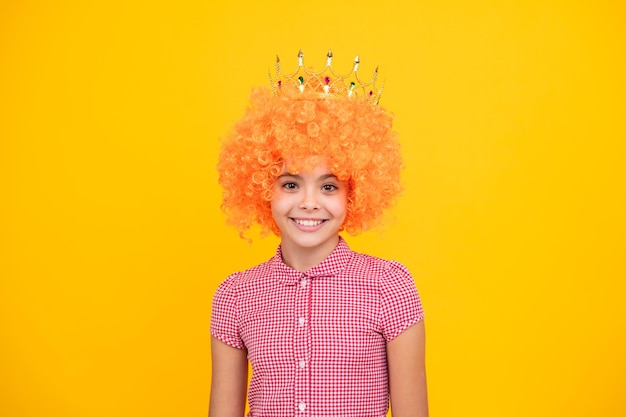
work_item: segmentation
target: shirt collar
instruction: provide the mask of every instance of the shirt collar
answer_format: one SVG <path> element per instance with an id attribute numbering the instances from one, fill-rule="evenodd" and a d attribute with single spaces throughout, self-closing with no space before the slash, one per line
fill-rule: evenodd
<path id="1" fill-rule="evenodd" d="M 289 285 L 294 285 L 304 276 L 311 278 L 325 276 L 334 276 L 340 273 L 348 264 L 354 252 L 349 247 L 343 238 L 340 235 L 338 244 L 333 250 L 330 255 L 325 258 L 321 263 L 303 273 L 290 267 L 283 262 L 282 258 L 281 245 L 277 249 L 276 254 L 271 260 L 273 276 L 277 278 L 282 284 Z"/>

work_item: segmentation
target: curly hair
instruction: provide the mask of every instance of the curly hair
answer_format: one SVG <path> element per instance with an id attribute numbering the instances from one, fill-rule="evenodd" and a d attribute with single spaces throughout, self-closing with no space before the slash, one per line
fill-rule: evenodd
<path id="1" fill-rule="evenodd" d="M 400 173 L 403 166 L 397 134 L 392 130 L 393 116 L 382 107 L 373 105 L 366 100 L 359 98 L 328 96 L 283 88 L 278 96 L 267 88 L 256 88 L 251 92 L 250 105 L 244 115 L 223 139 L 218 164 L 219 182 L 223 190 L 222 209 L 227 217 L 227 222 L 235 227 L 242 237 L 256 223 L 260 225 L 262 237 L 273 231 L 279 237 L 280 232 L 274 221 L 271 210 L 272 190 L 275 180 L 285 167 L 293 174 L 310 169 L 322 162 L 326 163 L 332 174 L 348 184 L 346 215 L 342 230 L 354 235 L 378 225 L 385 209 L 392 205 L 401 192 Z"/>

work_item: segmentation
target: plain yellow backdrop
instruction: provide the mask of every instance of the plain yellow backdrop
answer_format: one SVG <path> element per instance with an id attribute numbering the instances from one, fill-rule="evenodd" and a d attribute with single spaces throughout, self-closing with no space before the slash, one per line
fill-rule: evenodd
<path id="1" fill-rule="evenodd" d="M 348 70 L 355 55 L 360 54 L 363 75 L 378 66 L 386 86 L 381 104 L 394 112 L 406 159 L 405 192 L 382 231 L 347 238 L 353 249 L 404 262 L 414 274 L 427 314 L 427 359 L 431 416 L 457 416 L 623 416 L 626 361 L 625 174 L 623 164 L 626 133 L 625 7 L 618 1 L 348 1 L 324 2 L 254 1 L 62 1 L 4 1 L 0 6 L 0 417 L 206 416 L 210 381 L 209 314 L 213 289 L 230 273 L 270 258 L 278 241 L 274 236 L 248 244 L 224 224 L 215 167 L 219 138 L 244 111 L 251 86 L 264 85 L 278 53 L 286 70 L 296 65 L 296 54 L 301 47 L 308 65 L 322 67 L 327 49 L 333 48 L 336 70 Z"/>

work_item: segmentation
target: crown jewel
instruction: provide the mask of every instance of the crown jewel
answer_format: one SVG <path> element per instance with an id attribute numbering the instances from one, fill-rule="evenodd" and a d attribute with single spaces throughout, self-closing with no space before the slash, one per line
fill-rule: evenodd
<path id="1" fill-rule="evenodd" d="M 270 81 L 274 94 L 279 94 L 281 89 L 288 84 L 298 88 L 301 92 L 311 91 L 330 96 L 362 97 L 374 105 L 378 104 L 383 90 L 384 84 L 377 89 L 376 84 L 378 72 L 377 66 L 370 81 L 364 83 L 358 75 L 359 55 L 355 57 L 351 71 L 344 75 L 338 74 L 332 67 L 333 54 L 330 49 L 327 54 L 325 67 L 319 71 L 304 67 L 304 53 L 300 50 L 298 54 L 298 68 L 290 74 L 283 73 L 278 55 L 276 61 L 276 74 L 274 78 L 270 73 Z"/>

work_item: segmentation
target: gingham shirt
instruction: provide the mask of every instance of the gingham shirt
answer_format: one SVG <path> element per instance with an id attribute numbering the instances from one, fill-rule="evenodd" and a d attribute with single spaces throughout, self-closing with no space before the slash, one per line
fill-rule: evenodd
<path id="1" fill-rule="evenodd" d="M 212 301 L 211 334 L 223 342 L 238 349 L 246 349 L 253 371 L 248 393 L 249 417 L 384 417 L 388 409 L 388 376 L 386 356 L 386 343 L 423 318 L 422 306 L 411 275 L 402 264 L 353 252 L 342 238 L 338 245 L 322 263 L 304 273 L 293 269 L 282 262 L 280 246 L 272 259 L 248 270 L 231 275 L 218 288 Z"/>

